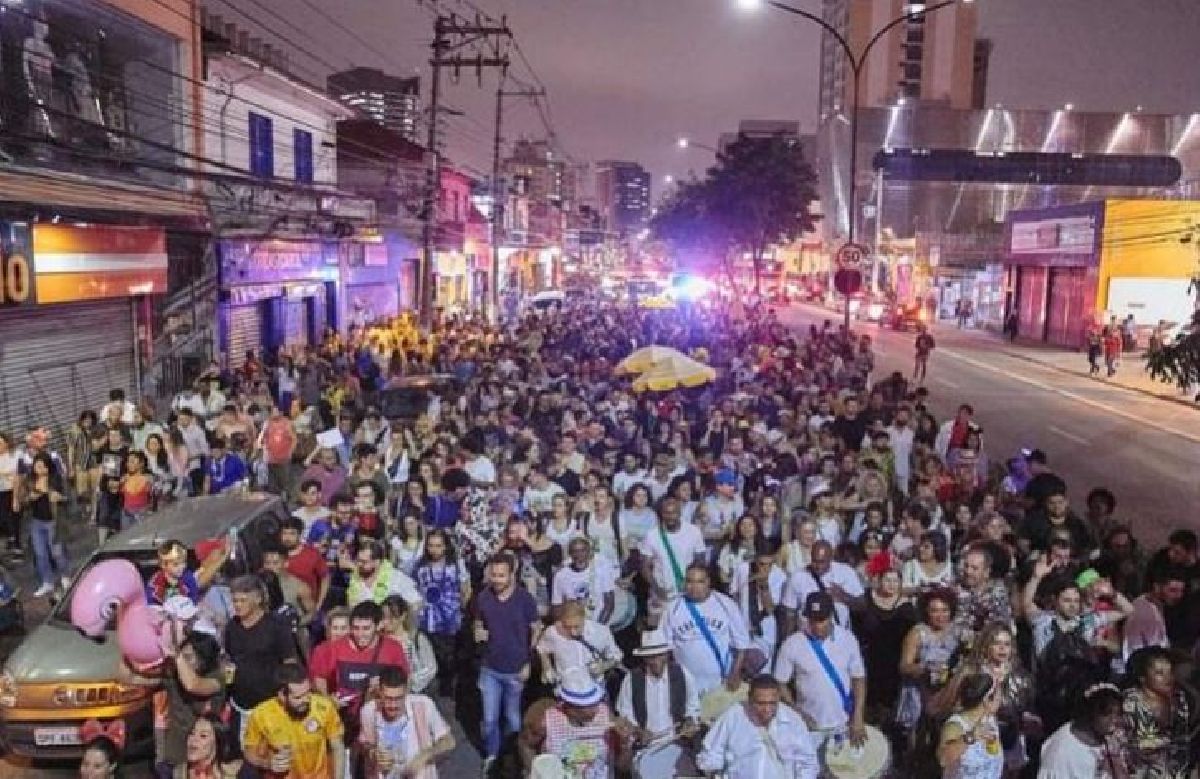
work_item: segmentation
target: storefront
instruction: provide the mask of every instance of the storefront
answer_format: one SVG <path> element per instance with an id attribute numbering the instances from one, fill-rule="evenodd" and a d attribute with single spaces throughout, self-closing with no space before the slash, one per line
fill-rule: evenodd
<path id="1" fill-rule="evenodd" d="M 121 388 L 128 397 L 138 397 L 142 366 L 139 356 L 149 338 L 150 296 L 163 294 L 167 289 L 168 265 L 165 233 L 163 228 L 34 224 L 11 222 L 0 226 L 0 370 L 0 427 L 19 436 L 32 426 L 45 426 L 61 434 L 83 409 L 99 410 L 112 389 Z"/>
<path id="2" fill-rule="evenodd" d="M 393 264 L 389 256 L 389 246 L 381 240 L 373 243 L 348 243 L 340 245 L 344 309 L 341 317 L 346 326 L 360 326 L 397 315 L 400 310 L 399 259 Z"/>
<path id="3" fill-rule="evenodd" d="M 318 343 L 325 328 L 338 326 L 338 244 L 330 244 L 328 250 L 319 242 L 274 240 L 262 241 L 221 240 L 218 245 L 220 260 L 220 303 L 218 307 L 219 343 L 232 368 L 240 366 L 249 350 L 259 354 L 283 347 Z"/>
<path id="4" fill-rule="evenodd" d="M 1006 268 L 1008 309 L 1017 312 L 1019 336 L 1071 348 L 1082 347 L 1088 327 L 1133 315 L 1136 324 L 1147 330 L 1161 321 L 1180 323 L 1189 320 L 1195 304 L 1188 290 L 1197 266 L 1194 246 L 1180 240 L 1190 224 L 1200 223 L 1200 203 L 1189 201 L 1113 200 L 1010 214 Z"/>

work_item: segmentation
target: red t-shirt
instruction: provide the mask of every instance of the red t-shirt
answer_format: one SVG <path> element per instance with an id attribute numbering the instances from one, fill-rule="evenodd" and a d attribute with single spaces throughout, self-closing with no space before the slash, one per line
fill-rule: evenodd
<path id="1" fill-rule="evenodd" d="M 285 565 L 286 570 L 309 587 L 314 597 L 319 594 L 321 582 L 328 576 L 328 567 L 326 561 L 318 551 L 306 544 L 302 544 L 299 551 L 295 554 L 287 557 Z"/>
<path id="2" fill-rule="evenodd" d="M 390 637 L 381 635 L 379 645 L 360 650 L 351 637 L 347 636 L 331 643 L 327 642 L 314 650 L 310 659 L 309 672 L 312 679 L 324 679 L 331 695 L 356 698 L 351 708 L 357 709 L 371 677 L 377 676 L 382 668 L 390 666 L 400 668 L 408 675 L 409 665 L 402 644 Z M 329 647 L 327 651 L 319 651 L 325 646 Z"/>
<path id="3" fill-rule="evenodd" d="M 290 420 L 283 418 L 272 418 L 267 424 L 263 438 L 263 446 L 266 456 L 266 461 L 270 464 L 284 464 L 290 461 L 291 451 L 295 444 L 296 438 Z"/>

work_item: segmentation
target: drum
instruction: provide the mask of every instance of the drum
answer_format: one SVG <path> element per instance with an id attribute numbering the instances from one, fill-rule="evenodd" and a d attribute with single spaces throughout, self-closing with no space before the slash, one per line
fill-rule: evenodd
<path id="1" fill-rule="evenodd" d="M 880 779 L 886 775 L 891 766 L 891 745 L 883 732 L 874 726 L 866 725 L 867 739 L 861 747 L 854 747 L 848 739 L 827 740 L 823 751 L 822 760 L 828 774 L 836 779 Z"/>
<path id="2" fill-rule="evenodd" d="M 744 702 L 748 699 L 749 683 L 743 683 L 736 692 L 730 692 L 723 684 L 712 689 L 700 698 L 700 719 L 703 723 L 711 725 L 727 710 L 735 704 Z"/>
<path id="3" fill-rule="evenodd" d="M 654 741 L 637 751 L 633 759 L 632 771 L 634 779 L 663 779 L 694 774 L 696 772 L 694 760 L 689 750 L 684 748 L 674 736 Z"/>
<path id="4" fill-rule="evenodd" d="M 562 761 L 555 755 L 549 754 L 540 754 L 532 760 L 530 775 L 531 779 L 566 779 L 567 775 Z"/>
<path id="5" fill-rule="evenodd" d="M 633 624 L 637 615 L 637 604 L 633 592 L 617 586 L 614 590 L 614 607 L 607 624 L 613 633 L 617 633 Z"/>

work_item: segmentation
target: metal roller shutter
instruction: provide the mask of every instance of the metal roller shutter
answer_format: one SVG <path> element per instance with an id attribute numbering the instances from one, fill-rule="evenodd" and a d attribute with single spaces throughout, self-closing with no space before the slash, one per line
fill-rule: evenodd
<path id="1" fill-rule="evenodd" d="M 83 409 L 98 411 L 107 402 L 110 389 L 121 388 L 131 400 L 139 395 L 135 388 L 132 304 L 128 298 L 113 300 L 38 307 L 29 309 L 0 311 L 0 428 L 20 437 L 33 425 L 44 425 L 50 428 L 60 443 L 62 434 Z"/>
<path id="2" fill-rule="evenodd" d="M 263 308 L 262 304 L 230 307 L 229 316 L 228 359 L 230 368 L 238 368 L 243 364 L 248 350 L 254 350 L 256 354 L 261 355 L 264 325 Z"/>
<path id="3" fill-rule="evenodd" d="M 290 300 L 285 303 L 285 345 L 290 346 L 308 344 L 310 328 L 309 319 L 309 312 L 310 308 L 308 298 L 294 301 Z"/>

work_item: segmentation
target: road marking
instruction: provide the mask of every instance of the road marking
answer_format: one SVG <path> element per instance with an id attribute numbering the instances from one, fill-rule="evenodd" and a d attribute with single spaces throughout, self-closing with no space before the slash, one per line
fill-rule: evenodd
<path id="1" fill-rule="evenodd" d="M 960 389 L 961 385 L 957 383 L 950 381 L 939 376 L 933 377 L 933 381 L 937 383 L 945 386 L 952 389 Z"/>
<path id="2" fill-rule="evenodd" d="M 1054 425 L 1048 425 L 1047 429 L 1052 432 L 1077 443 L 1083 446 L 1090 446 L 1090 441 Z"/>
<path id="3" fill-rule="evenodd" d="M 1004 369 L 975 360 L 950 349 L 943 348 L 938 350 L 942 354 L 982 370 L 998 374 L 1046 391 L 1104 411 L 1166 434 L 1176 436 L 1200 445 L 1200 436 L 1166 426 L 1124 410 L 1086 397 Z"/>

